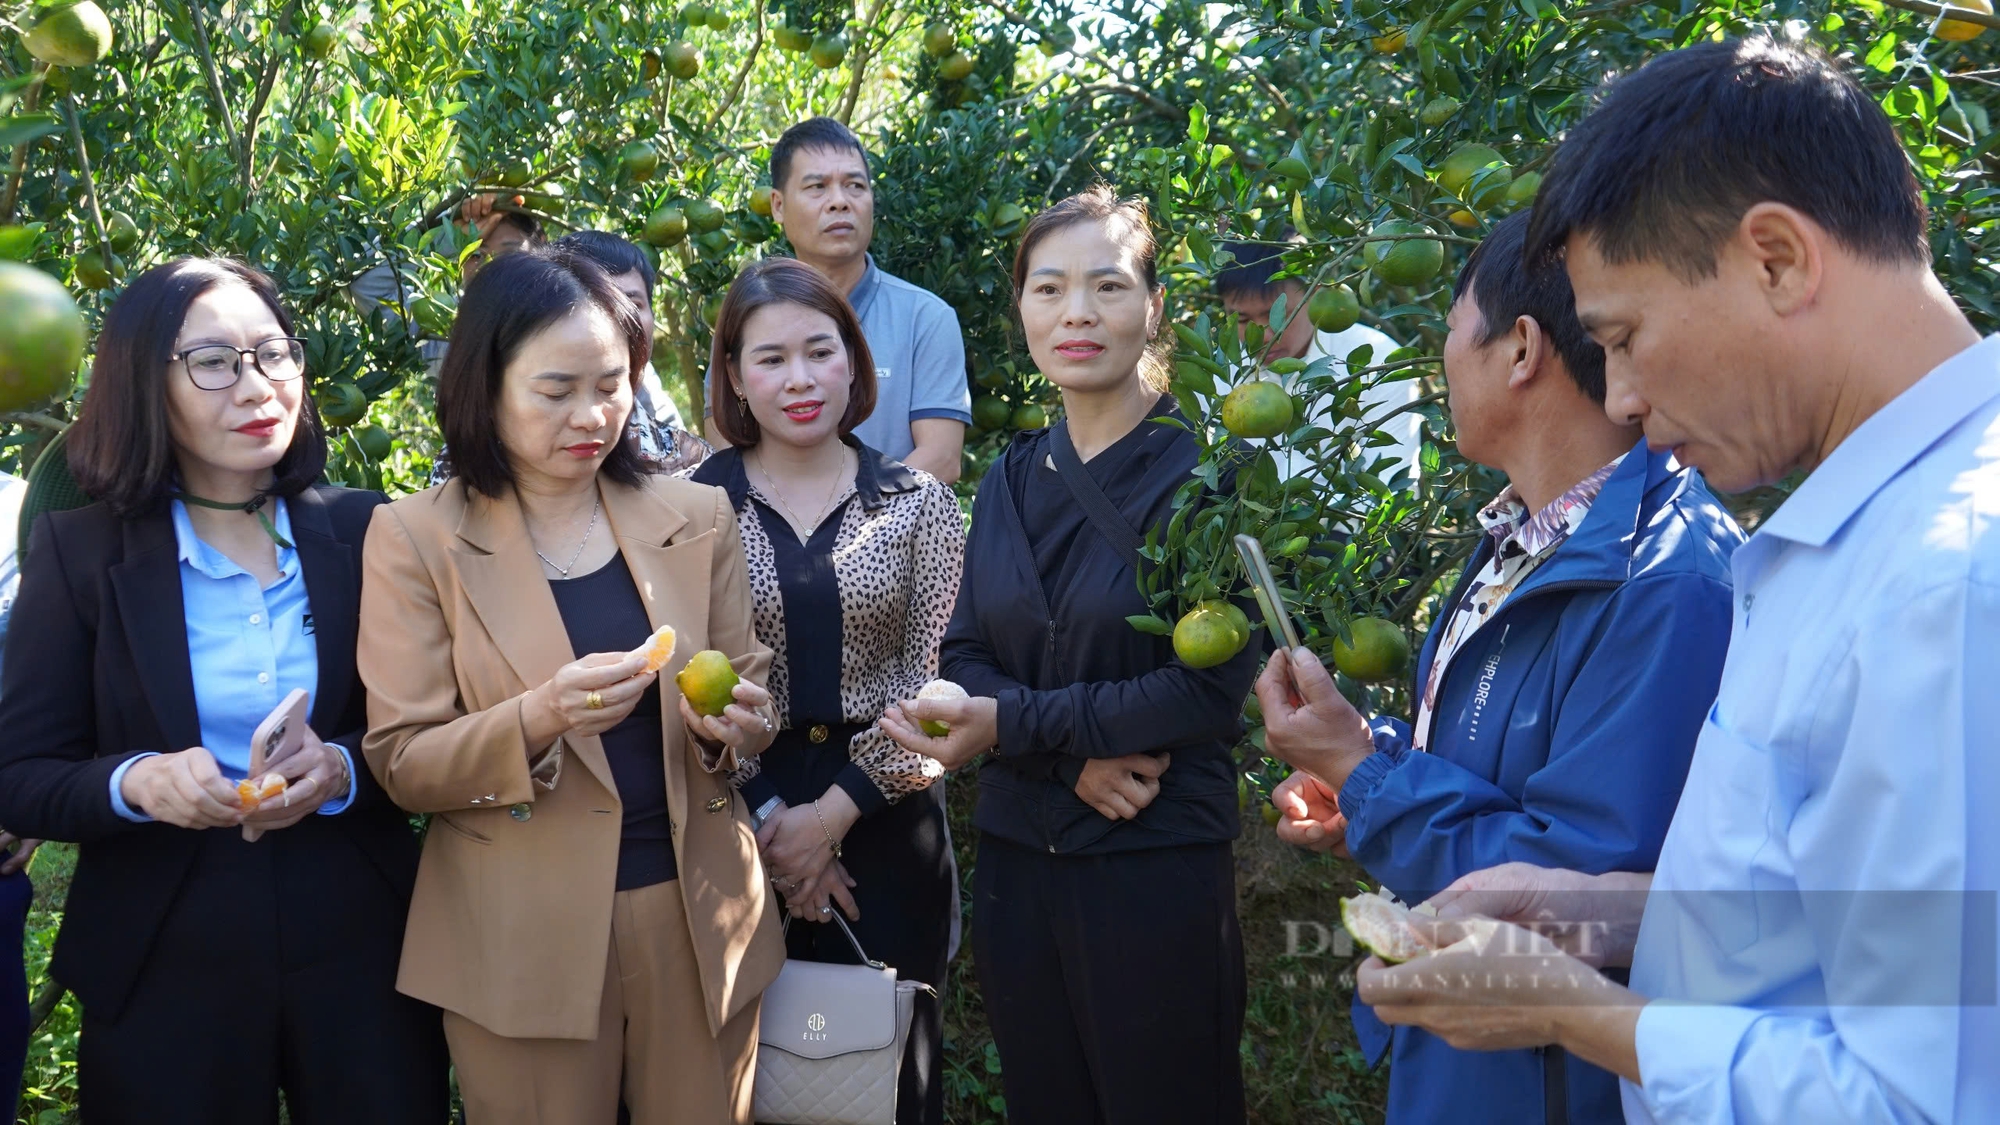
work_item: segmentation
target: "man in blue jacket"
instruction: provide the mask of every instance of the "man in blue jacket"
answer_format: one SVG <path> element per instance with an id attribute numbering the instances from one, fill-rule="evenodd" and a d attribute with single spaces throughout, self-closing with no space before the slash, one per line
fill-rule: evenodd
<path id="1" fill-rule="evenodd" d="M 1426 899 L 1468 872 L 1511 861 L 1591 872 L 1652 870 L 1686 776 L 1696 735 L 1716 693 L 1731 627 L 1730 557 L 1743 534 L 1696 473 L 1645 447 L 1637 427 L 1615 424 L 1605 416 L 1604 354 L 1578 324 L 1567 277 L 1559 261 L 1523 262 L 1526 212 L 1504 220 L 1470 258 L 1457 284 L 1444 357 L 1454 427 L 1464 456 L 1506 473 L 1510 485 L 1478 514 L 1485 534 L 1427 638 L 1413 688 L 1414 723 L 1358 715 L 1311 652 L 1275 653 L 1257 685 L 1270 752 L 1298 769 L 1275 793 L 1282 839 L 1318 850 L 1346 849 L 1382 885 L 1408 903 Z M 1372 1059 L 1393 1041 L 1389 1121 L 1616 1122 L 1622 1120 L 1616 1076 L 1552 1050 L 1465 1053 L 1414 1027 L 1389 1029 L 1357 1003 L 1356 1030 Z"/>

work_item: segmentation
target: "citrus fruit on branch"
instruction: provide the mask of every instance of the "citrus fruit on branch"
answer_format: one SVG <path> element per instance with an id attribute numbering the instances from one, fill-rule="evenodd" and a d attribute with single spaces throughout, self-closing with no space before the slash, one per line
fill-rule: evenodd
<path id="1" fill-rule="evenodd" d="M 1275 382 L 1260 379 L 1248 382 L 1232 390 L 1224 399 L 1221 410 L 1222 423 L 1232 435 L 1241 438 L 1270 438 L 1283 433 L 1290 427 L 1294 413 L 1292 398 L 1284 388 Z"/>
<path id="2" fill-rule="evenodd" d="M 1403 674 L 1410 656 L 1410 645 L 1403 631 L 1392 622 L 1378 617 L 1366 617 L 1352 620 L 1348 626 L 1351 644 L 1336 637 L 1333 644 L 1334 663 L 1341 672 L 1361 682 L 1381 682 L 1395 679 Z"/>
<path id="3" fill-rule="evenodd" d="M 1244 632 L 1239 634 L 1237 625 L 1228 614 L 1216 608 L 1210 603 L 1203 603 L 1182 616 L 1173 628 L 1172 639 L 1176 655 L 1190 668 L 1203 669 L 1222 664 L 1236 655 L 1247 642 L 1247 618 Z"/>
<path id="4" fill-rule="evenodd" d="M 52 66 L 83 67 L 94 65 L 110 53 L 114 40 L 113 27 L 103 10 L 92 0 L 83 1 L 51 11 L 36 23 L 23 37 L 30 55 Z"/>
<path id="5" fill-rule="evenodd" d="M 30 266 L 0 261 L 0 413 L 33 409 L 69 392 L 87 342 L 86 324 L 69 293 L 55 278 Z"/>
<path id="6" fill-rule="evenodd" d="M 1442 242 L 1420 236 L 1433 233 L 1423 225 L 1403 220 L 1390 220 L 1378 225 L 1371 233 L 1371 240 L 1363 245 L 1363 258 L 1379 280 L 1394 285 L 1418 287 L 1433 279 L 1443 267 L 1444 249 Z"/>

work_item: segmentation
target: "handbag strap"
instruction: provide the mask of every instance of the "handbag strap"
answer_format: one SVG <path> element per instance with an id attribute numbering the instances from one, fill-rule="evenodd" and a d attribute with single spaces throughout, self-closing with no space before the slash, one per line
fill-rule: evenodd
<path id="1" fill-rule="evenodd" d="M 1071 440 L 1066 417 L 1050 430 L 1051 455 L 1059 477 L 1092 524 L 1111 546 L 1118 551 L 1135 573 L 1139 573 L 1141 557 L 1138 551 L 1144 539 L 1122 515 L 1087 471 Z"/>
<path id="2" fill-rule="evenodd" d="M 878 970 L 888 968 L 884 963 L 871 959 L 867 954 L 846 920 L 837 908 L 829 916 L 839 927 L 864 965 Z M 780 931 L 788 934 L 794 916 L 787 906 Z"/>

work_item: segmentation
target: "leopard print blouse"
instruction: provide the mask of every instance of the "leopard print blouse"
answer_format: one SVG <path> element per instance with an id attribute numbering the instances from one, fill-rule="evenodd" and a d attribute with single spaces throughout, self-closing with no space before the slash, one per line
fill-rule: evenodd
<path id="1" fill-rule="evenodd" d="M 839 697 L 845 722 L 868 725 L 851 739 L 849 757 L 891 803 L 925 789 L 945 772 L 937 761 L 903 749 L 873 725 L 888 704 L 913 698 L 922 685 L 937 676 L 939 646 L 955 602 L 963 563 L 965 534 L 964 517 L 952 489 L 928 475 L 860 446 L 861 468 L 837 501 L 840 523 L 831 554 L 841 602 L 843 638 Z M 703 469 L 703 479 L 723 485 L 735 506 L 755 604 L 754 617 L 758 638 L 774 652 L 767 685 L 783 729 L 792 725 L 784 600 L 774 546 L 751 503 L 771 503 L 749 480 L 737 450 L 723 450 Z M 752 758 L 730 776 L 738 787 L 760 773 L 762 763 Z"/>

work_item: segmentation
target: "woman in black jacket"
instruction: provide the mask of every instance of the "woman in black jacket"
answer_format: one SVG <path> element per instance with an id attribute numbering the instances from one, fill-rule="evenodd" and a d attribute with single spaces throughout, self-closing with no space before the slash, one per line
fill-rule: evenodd
<path id="1" fill-rule="evenodd" d="M 1230 842 L 1239 833 L 1233 748 L 1258 656 L 1253 645 L 1224 664 L 1199 671 L 1176 660 L 1170 640 L 1135 631 L 1125 617 L 1147 612 L 1134 573 L 1146 529 L 1164 526 L 1199 454 L 1189 432 L 1157 418 L 1176 415 L 1154 346 L 1164 307 L 1145 210 L 1099 187 L 1046 209 L 1026 227 L 1013 268 L 1020 314 L 1038 368 L 1063 391 L 1064 423 L 1018 436 L 985 477 L 974 511 L 959 599 L 941 651 L 941 673 L 971 694 L 969 700 L 906 702 L 886 712 L 881 725 L 897 741 L 956 769 L 990 748 L 994 755 L 981 766 L 973 939 L 983 995 L 999 1049 L 1010 1117 L 1038 1123 L 1240 1122 L 1245 1115 L 1238 1050 L 1246 995 Z M 949 735 L 928 738 L 915 723 L 945 721 Z"/>
<path id="2" fill-rule="evenodd" d="M 418 847 L 407 822 L 359 762 L 365 695 L 355 676 L 361 545 L 378 494 L 313 485 L 325 466 L 325 438 L 305 390 L 303 349 L 268 277 L 230 260 L 182 259 L 136 278 L 107 313 L 82 411 L 67 439 L 72 472 L 98 503 L 38 520 L 26 550 L 0 684 L 0 819 L 13 833 L 82 844 L 51 971 L 81 1001 L 80 1109 L 86 1124 L 275 1125 L 282 1091 L 291 1122 L 437 1124 L 447 1112 L 446 1061 L 438 1012 L 393 990 Z M 258 804 L 242 795 L 253 729 L 296 687 L 311 693 L 303 749 L 276 766 L 286 785 Z"/>

